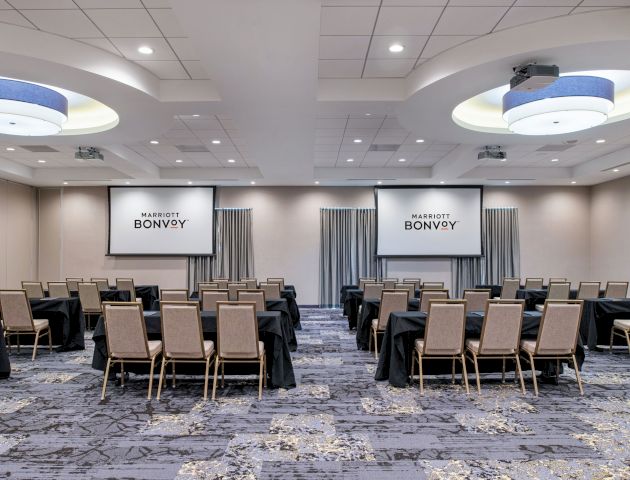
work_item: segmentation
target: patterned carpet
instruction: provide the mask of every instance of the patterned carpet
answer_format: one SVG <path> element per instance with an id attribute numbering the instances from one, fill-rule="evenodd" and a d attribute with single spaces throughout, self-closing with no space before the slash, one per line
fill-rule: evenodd
<path id="1" fill-rule="evenodd" d="M 458 479 L 479 478 L 496 479 L 562 478 L 629 479 L 630 473 L 630 357 L 626 352 L 589 354 L 583 372 L 586 396 L 580 397 L 571 371 L 562 376 L 559 386 L 542 385 L 540 398 L 534 398 L 528 372 L 526 377 L 527 395 L 523 397 L 511 381 L 502 386 L 497 376 L 486 376 L 481 396 L 474 393 L 467 397 L 459 385 L 450 386 L 450 377 L 430 379 L 425 397 L 421 399 L 416 388 L 398 389 L 373 381 L 374 355 L 356 350 L 355 340 L 339 310 L 305 309 L 302 313 L 303 330 L 298 333 L 299 350 L 293 356 L 298 389 L 265 391 L 263 401 L 256 401 L 256 381 L 230 378 L 217 403 L 201 401 L 202 381 L 180 378 L 178 388 L 164 391 L 162 401 L 146 401 L 147 378 L 132 376 L 124 389 L 110 385 L 106 402 L 99 402 L 101 373 L 91 369 L 91 338 L 86 351 L 48 354 L 42 350 L 33 364 L 28 349 L 12 355 L 13 377 L 0 383 L 0 477 L 13 479 L 58 478 L 174 479 L 181 480 L 206 479 Z"/>

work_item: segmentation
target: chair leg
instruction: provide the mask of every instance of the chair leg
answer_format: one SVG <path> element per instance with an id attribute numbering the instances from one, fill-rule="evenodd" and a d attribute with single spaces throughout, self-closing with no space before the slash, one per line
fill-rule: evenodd
<path id="1" fill-rule="evenodd" d="M 479 372 L 477 355 L 473 352 L 472 353 L 473 360 L 475 371 L 477 388 L 478 392 L 478 394 L 481 394 L 480 381 L 480 376 Z"/>
<path id="2" fill-rule="evenodd" d="M 176 385 L 176 365 L 175 361 L 172 361 L 172 388 L 174 389 Z"/>
<path id="3" fill-rule="evenodd" d="M 151 399 L 152 391 L 153 380 L 155 361 L 155 357 L 153 357 L 151 361 L 150 371 L 149 376 L 149 382 L 147 399 L 149 400 Z"/>
<path id="4" fill-rule="evenodd" d="M 523 374 L 518 353 L 515 356 L 516 368 L 515 377 L 517 373 L 519 375 L 521 387 L 521 391 L 524 396 L 525 392 L 525 388 Z"/>
<path id="5" fill-rule="evenodd" d="M 218 368 L 220 361 L 218 355 L 215 359 L 215 365 L 213 382 L 212 399 L 213 400 L 215 400 L 216 395 L 216 391 L 218 372 Z"/>
<path id="6" fill-rule="evenodd" d="M 378 359 L 378 333 L 376 329 L 374 331 L 374 346 L 375 358 Z"/>
<path id="7" fill-rule="evenodd" d="M 16 336 L 17 338 L 17 352 L 19 355 L 20 351 L 20 336 L 18 332 Z"/>
<path id="8" fill-rule="evenodd" d="M 628 352 L 630 355 L 630 330 L 626 330 L 624 331 L 628 347 Z"/>
<path id="9" fill-rule="evenodd" d="M 466 365 L 466 360 L 465 355 L 461 354 L 462 370 L 462 375 L 466 390 L 466 393 L 470 395 Z"/>
<path id="10" fill-rule="evenodd" d="M 111 359 L 109 358 L 108 357 L 104 376 L 102 388 L 101 400 L 105 400 L 106 387 L 109 375 L 109 372 L 111 363 Z"/>
<path id="11" fill-rule="evenodd" d="M 267 368 L 266 355 L 264 355 L 263 358 L 263 368 L 264 384 L 264 388 L 267 388 Z"/>
<path id="12" fill-rule="evenodd" d="M 556 381 L 558 384 L 559 380 L 560 364 L 560 358 L 556 359 Z"/>
<path id="13" fill-rule="evenodd" d="M 258 400 L 262 400 L 262 395 L 263 375 L 263 361 L 262 356 L 259 360 L 259 389 Z"/>
<path id="14" fill-rule="evenodd" d="M 613 347 L 613 345 L 615 328 L 614 325 L 611 329 L 610 340 L 609 348 L 609 352 L 612 353 Z M 630 346 L 629 347 L 630 349 Z"/>
<path id="15" fill-rule="evenodd" d="M 505 357 L 503 357 L 502 360 L 502 383 L 505 383 L 505 379 L 506 365 Z"/>
<path id="16" fill-rule="evenodd" d="M 165 372 L 165 368 L 167 361 L 163 356 L 160 371 L 160 375 L 158 384 L 157 397 L 156 397 L 159 402 L 161 394 L 161 393 Z"/>
<path id="17" fill-rule="evenodd" d="M 224 370 L 225 362 L 222 362 L 221 365 L 221 388 L 224 388 Z"/>
<path id="18" fill-rule="evenodd" d="M 210 361 L 212 357 L 210 354 L 206 360 L 205 376 L 204 381 L 204 401 L 207 401 L 208 386 L 209 376 L 209 370 L 211 362 Z"/>
<path id="19" fill-rule="evenodd" d="M 423 378 L 422 356 L 418 353 L 419 374 L 419 383 L 420 395 L 422 396 L 424 395 Z"/>
<path id="20" fill-rule="evenodd" d="M 369 353 L 372 349 L 373 334 L 373 330 L 371 327 L 370 332 L 368 346 L 368 351 Z"/>
<path id="21" fill-rule="evenodd" d="M 574 354 L 572 354 L 572 360 L 575 371 L 576 377 L 581 395 L 584 395 L 582 383 L 580 374 L 576 359 Z"/>
<path id="22" fill-rule="evenodd" d="M 410 386 L 413 385 L 414 378 L 415 362 L 415 352 L 412 352 L 411 368 L 410 375 Z"/>
<path id="23" fill-rule="evenodd" d="M 534 361 L 533 356 L 528 352 L 529 359 L 531 367 L 532 374 L 532 378 L 534 387 L 535 396 L 538 396 L 538 388 Z"/>
<path id="24" fill-rule="evenodd" d="M 39 331 L 37 332 L 36 332 L 34 344 L 33 349 L 32 360 L 33 362 L 36 356 L 39 338 L 40 336 L 40 331 Z"/>
<path id="25" fill-rule="evenodd" d="M 452 383 L 454 386 L 455 382 L 455 358 L 453 358 L 452 361 Z"/>
<path id="26" fill-rule="evenodd" d="M 48 334 L 49 353 L 52 354 L 52 339 L 50 327 L 49 327 L 47 332 Z"/>
<path id="27" fill-rule="evenodd" d="M 124 364 L 125 363 L 121 360 L 120 364 L 121 368 L 121 374 L 120 372 L 121 378 L 121 387 L 124 387 L 125 385 L 124 365 Z"/>

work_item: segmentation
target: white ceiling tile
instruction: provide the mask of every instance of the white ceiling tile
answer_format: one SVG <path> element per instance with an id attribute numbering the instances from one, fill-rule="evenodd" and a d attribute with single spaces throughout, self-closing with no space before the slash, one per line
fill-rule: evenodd
<path id="1" fill-rule="evenodd" d="M 171 9 L 150 9 L 149 12 L 151 16 L 157 24 L 163 35 L 167 37 L 171 37 L 186 36 L 177 18 Z"/>
<path id="2" fill-rule="evenodd" d="M 86 9 L 111 8 L 117 9 L 130 8 L 145 8 L 140 0 L 75 0 L 79 7 Z"/>
<path id="3" fill-rule="evenodd" d="M 187 60 L 182 62 L 184 66 L 192 78 L 197 80 L 210 79 L 205 69 L 200 61 L 191 61 Z"/>
<path id="4" fill-rule="evenodd" d="M 322 7 L 321 12 L 321 35 L 371 35 L 373 30 L 376 17 L 378 11 L 378 7 Z"/>
<path id="5" fill-rule="evenodd" d="M 175 54 L 167 42 L 162 38 L 112 38 L 111 41 L 121 52 L 127 59 L 134 60 L 177 60 Z M 145 55 L 138 52 L 139 46 L 150 46 L 154 51 L 154 53 L 150 55 Z"/>
<path id="6" fill-rule="evenodd" d="M 317 138 L 318 137 L 330 137 L 343 136 L 345 129 L 345 128 L 341 127 L 343 128 L 317 128 L 315 132 Z"/>
<path id="7" fill-rule="evenodd" d="M 450 0 L 448 6 L 511 6 L 514 2 L 514 0 Z"/>
<path id="8" fill-rule="evenodd" d="M 315 144 L 318 145 L 340 145 L 343 137 L 341 135 L 336 137 L 329 136 L 331 137 L 316 137 L 315 140 Z"/>
<path id="9" fill-rule="evenodd" d="M 389 117 L 384 120 L 384 121 L 381 127 L 381 129 L 400 129 L 402 128 L 397 119 L 395 118 Z"/>
<path id="10" fill-rule="evenodd" d="M 376 35 L 430 35 L 443 9 L 442 7 L 382 7 L 379 14 L 377 24 L 374 33 Z"/>
<path id="11" fill-rule="evenodd" d="M 11 0 L 11 4 L 14 8 L 19 10 L 22 9 L 78 9 L 78 6 L 71 0 Z M 6 5 L 10 8 L 6 2 L 2 2 L 1 8 L 5 8 L 4 5 Z"/>
<path id="12" fill-rule="evenodd" d="M 371 43 L 368 58 L 379 59 L 405 59 L 410 58 L 417 59 L 429 36 L 374 36 Z M 400 53 L 393 53 L 389 51 L 389 47 L 395 43 L 399 43 L 406 48 Z"/>
<path id="13" fill-rule="evenodd" d="M 13 9 L 12 6 L 7 3 L 6 0 L 0 0 L 0 9 Z"/>
<path id="14" fill-rule="evenodd" d="M 516 7 L 533 6 L 543 7 L 550 6 L 569 6 L 574 7 L 581 3 L 581 0 L 517 0 L 514 6 Z M 606 2 L 599 2 L 602 3 L 608 3 Z"/>
<path id="15" fill-rule="evenodd" d="M 350 143 L 356 138 L 362 139 L 364 142 L 374 137 L 378 133 L 378 128 L 347 128 L 345 131 L 344 136 Z"/>
<path id="16" fill-rule="evenodd" d="M 199 56 L 197 52 L 197 49 L 191 39 L 187 38 L 183 38 L 168 38 L 168 41 L 173 49 L 180 60 L 199 60 Z"/>
<path id="17" fill-rule="evenodd" d="M 314 150 L 315 152 L 328 153 L 338 152 L 340 150 L 339 149 L 338 145 L 322 144 L 315 144 L 314 146 Z"/>
<path id="18" fill-rule="evenodd" d="M 319 59 L 364 59 L 366 55 L 370 40 L 370 36 L 321 36 L 319 46 Z"/>
<path id="19" fill-rule="evenodd" d="M 489 33 L 495 26 L 507 10 L 507 7 L 447 7 L 439 21 L 434 32 L 437 35 L 480 35 Z"/>
<path id="20" fill-rule="evenodd" d="M 225 134 L 222 126 L 218 119 L 214 117 L 210 117 L 206 118 L 196 118 L 186 119 L 182 122 L 189 128 L 194 131 L 198 132 L 202 132 L 203 135 L 211 136 L 219 134 Z"/>
<path id="21" fill-rule="evenodd" d="M 594 11 L 604 10 L 616 8 L 618 7 L 602 7 L 592 6 L 590 7 L 578 7 L 574 9 L 571 13 L 574 14 L 586 13 Z"/>
<path id="22" fill-rule="evenodd" d="M 380 0 L 322 0 L 322 6 L 355 6 L 353 7 L 362 6 L 380 6 Z"/>
<path id="23" fill-rule="evenodd" d="M 384 166 L 394 153 L 395 152 L 367 152 L 361 164 L 362 168 L 367 166 L 371 167 Z"/>
<path id="24" fill-rule="evenodd" d="M 31 28 L 36 28 L 28 20 L 17 11 L 13 10 L 0 10 L 0 23 L 5 23 Z"/>
<path id="25" fill-rule="evenodd" d="M 143 0 L 142 2 L 146 8 L 171 8 L 171 0 Z"/>
<path id="26" fill-rule="evenodd" d="M 345 129 L 347 122 L 347 118 L 342 118 L 318 118 L 316 124 L 318 129 Z"/>
<path id="27" fill-rule="evenodd" d="M 155 74 L 159 79 L 189 79 L 188 75 L 182 66 L 179 61 L 137 61 L 135 62 Z"/>
<path id="28" fill-rule="evenodd" d="M 116 49 L 109 39 L 105 38 L 87 38 L 85 39 L 79 38 L 75 39 L 83 43 L 94 46 L 101 49 L 120 56 L 120 52 Z"/>
<path id="29" fill-rule="evenodd" d="M 405 141 L 406 136 L 391 136 L 377 135 L 372 142 L 373 144 L 386 145 L 400 145 Z"/>
<path id="30" fill-rule="evenodd" d="M 469 36 L 449 35 L 445 36 L 433 35 L 429 39 L 421 55 L 424 58 L 431 58 L 448 49 L 478 37 L 475 36 Z"/>
<path id="31" fill-rule="evenodd" d="M 336 163 L 336 158 L 334 159 L 321 159 L 315 158 L 314 161 L 314 166 L 317 167 L 334 167 Z"/>
<path id="32" fill-rule="evenodd" d="M 630 6 L 630 0 L 584 0 L 580 5 L 581 7 L 598 6 Z"/>
<path id="33" fill-rule="evenodd" d="M 25 10 L 21 12 L 26 18 L 43 31 L 71 38 L 90 37 L 103 37 L 101 33 L 85 15 L 83 12 L 78 10 Z"/>
<path id="34" fill-rule="evenodd" d="M 94 9 L 92 10 L 86 10 L 86 13 L 108 37 L 161 37 L 162 35 L 145 9 Z"/>
<path id="35" fill-rule="evenodd" d="M 377 129 L 381 128 L 382 120 L 380 119 L 363 118 L 359 119 L 359 118 L 354 119 L 352 118 L 348 120 L 347 128 L 346 132 L 352 134 L 355 130 L 366 129 L 370 129 L 370 133 L 375 133 Z"/>
<path id="36" fill-rule="evenodd" d="M 319 60 L 319 78 L 360 78 L 363 67 L 363 60 Z"/>
<path id="37" fill-rule="evenodd" d="M 512 7 L 499 23 L 495 29 L 498 30 L 528 23 L 539 21 L 550 18 L 569 14 L 573 7 Z"/>
<path id="38" fill-rule="evenodd" d="M 414 65 L 415 61 L 414 59 L 400 59 L 398 60 L 368 60 L 365 67 L 364 78 L 369 78 L 384 77 L 388 78 L 393 77 L 405 77 L 410 72 Z"/>
<path id="39" fill-rule="evenodd" d="M 448 0 L 383 0 L 382 3 L 383 6 L 445 6 L 448 2 Z"/>

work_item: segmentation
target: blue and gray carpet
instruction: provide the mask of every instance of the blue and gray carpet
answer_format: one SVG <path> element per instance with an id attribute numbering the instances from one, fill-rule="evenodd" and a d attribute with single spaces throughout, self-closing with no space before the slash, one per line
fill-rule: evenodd
<path id="1" fill-rule="evenodd" d="M 299 349 L 293 356 L 298 389 L 265 391 L 263 401 L 256 401 L 256 378 L 229 379 L 217 402 L 202 402 L 202 380 L 181 378 L 176 389 L 163 392 L 162 401 L 146 401 L 147 378 L 132 376 L 124 389 L 110 384 L 107 401 L 100 402 L 101 373 L 90 368 L 92 340 L 87 340 L 87 351 L 51 354 L 41 351 L 34 363 L 27 348 L 11 357 L 14 372 L 10 380 L 0 382 L 0 478 L 23 479 L 248 479 L 464 479 L 473 478 L 496 479 L 564 478 L 571 479 L 629 479 L 630 473 L 630 358 L 626 352 L 588 354 L 584 370 L 585 396 L 580 398 L 571 370 L 562 375 L 559 386 L 542 385 L 540 397 L 534 398 L 528 372 L 526 377 L 527 395 L 523 397 L 513 383 L 500 384 L 497 376 L 485 376 L 482 393 L 466 396 L 461 386 L 450 384 L 450 377 L 430 379 L 425 397 L 420 398 L 417 388 L 397 389 L 373 380 L 375 360 L 371 353 L 356 350 L 355 340 L 339 310 L 305 309 L 302 315 L 303 330 L 298 333 Z"/>

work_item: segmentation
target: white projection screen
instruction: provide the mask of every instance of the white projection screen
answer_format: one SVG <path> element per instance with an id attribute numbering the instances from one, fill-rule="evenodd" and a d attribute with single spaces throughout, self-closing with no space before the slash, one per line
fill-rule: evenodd
<path id="1" fill-rule="evenodd" d="M 377 256 L 441 257 L 478 256 L 482 255 L 481 230 L 482 187 L 475 186 L 458 188 L 428 187 L 390 187 L 376 188 L 377 242 Z"/>
<path id="2" fill-rule="evenodd" d="M 169 255 L 173 256 L 214 255 L 214 211 L 215 187 L 109 187 L 109 255 Z"/>

